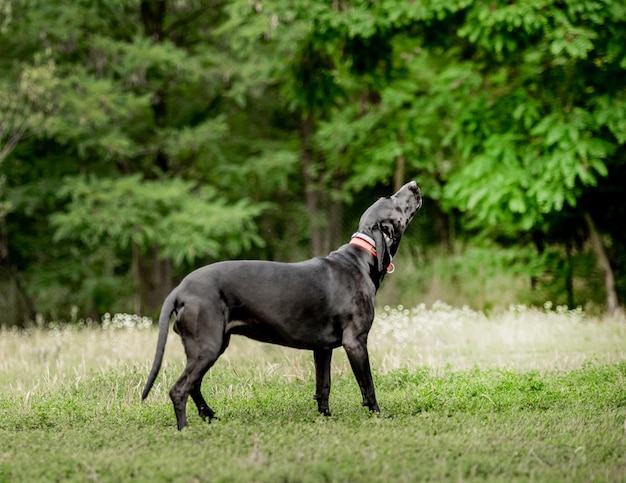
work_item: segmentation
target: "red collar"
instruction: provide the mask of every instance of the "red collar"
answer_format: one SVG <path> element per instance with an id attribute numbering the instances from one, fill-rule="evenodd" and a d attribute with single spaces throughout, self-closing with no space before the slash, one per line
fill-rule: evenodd
<path id="1" fill-rule="evenodd" d="M 363 248 L 367 251 L 372 255 L 377 258 L 377 253 L 374 240 L 370 237 L 361 233 L 354 233 L 350 241 L 350 244 Z M 391 261 L 387 268 L 387 273 L 392 273 L 395 271 L 395 267 Z"/>
<path id="2" fill-rule="evenodd" d="M 377 252 L 373 241 L 368 236 L 357 233 L 355 233 L 350 240 L 350 244 L 358 246 L 366 250 L 375 257 L 377 257 Z"/>

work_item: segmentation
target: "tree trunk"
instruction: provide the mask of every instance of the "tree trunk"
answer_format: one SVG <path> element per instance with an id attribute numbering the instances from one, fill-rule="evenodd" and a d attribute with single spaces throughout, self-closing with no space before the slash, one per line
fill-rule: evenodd
<path id="1" fill-rule="evenodd" d="M 322 166 L 316 165 L 315 155 L 311 146 L 314 127 L 314 122 L 312 114 L 308 114 L 302 119 L 300 127 L 302 174 L 304 183 L 306 206 L 309 218 L 309 230 L 311 242 L 311 251 L 313 256 L 324 256 L 334 249 L 339 242 L 342 235 L 343 225 L 343 202 L 332 198 L 328 191 L 334 189 L 339 191 L 344 181 L 344 177 L 340 174 L 335 174 L 329 188 L 322 180 L 325 173 Z"/>
<path id="2" fill-rule="evenodd" d="M 173 288 L 172 275 L 172 262 L 171 258 L 160 259 L 159 254 L 159 247 L 154 247 L 151 254 L 146 259 L 146 265 L 143 271 L 143 283 L 144 287 L 143 294 L 146 314 L 153 315 L 158 314 L 163 302 L 165 298 Z"/>
<path id="3" fill-rule="evenodd" d="M 142 304 L 141 275 L 140 262 L 141 254 L 138 245 L 133 241 L 131 241 L 131 271 L 133 290 L 133 312 L 136 314 L 142 314 L 143 305 Z"/>
<path id="4" fill-rule="evenodd" d="M 140 8 L 142 20 L 146 37 L 150 38 L 155 43 L 160 42 L 163 38 L 163 24 L 166 12 L 166 0 L 145 0 L 140 3 Z"/>
<path id="5" fill-rule="evenodd" d="M 322 255 L 324 252 L 324 239 L 323 232 L 325 228 L 321 211 L 321 198 L 322 194 L 320 190 L 318 181 L 319 177 L 315 172 L 315 164 L 313 150 L 311 145 L 312 141 L 313 127 L 314 121 L 311 113 L 304 115 L 300 125 L 301 150 L 302 172 L 304 184 L 306 206 L 309 219 L 309 230 L 311 241 L 311 251 L 313 255 Z"/>
<path id="6" fill-rule="evenodd" d="M 327 196 L 326 197 L 325 210 L 326 227 L 324 231 L 325 235 L 323 245 L 321 249 L 320 255 L 327 255 L 341 243 L 341 238 L 343 234 L 343 223 L 344 205 L 341 200 L 334 200 Z M 343 183 L 343 178 L 339 176 L 335 178 L 335 190 Z"/>
<path id="7" fill-rule="evenodd" d="M 583 216 L 589 231 L 589 237 L 592 249 L 596 257 L 598 267 L 604 276 L 604 282 L 606 294 L 606 308 L 608 313 L 614 313 L 618 308 L 618 300 L 617 293 L 615 289 L 615 280 L 613 271 L 603 243 L 592 218 L 589 212 L 585 212 Z"/>
<path id="8" fill-rule="evenodd" d="M 146 255 L 142 253 L 137 245 L 133 241 L 132 246 L 132 267 L 133 289 L 133 309 L 135 314 L 142 315 L 155 316 L 159 311 L 165 298 L 173 288 L 172 269 L 173 263 L 171 258 L 163 259 L 159 258 L 159 248 L 155 247 Z"/>
<path id="9" fill-rule="evenodd" d="M 26 322 L 35 320 L 36 316 L 35 306 L 33 301 L 27 291 L 24 283 L 19 273 L 11 267 L 0 264 L 0 326 L 16 326 L 20 327 L 24 326 Z"/>
<path id="10" fill-rule="evenodd" d="M 429 205 L 429 209 L 433 217 L 433 225 L 439 244 L 444 246 L 446 254 L 452 254 L 454 251 L 454 233 L 451 227 L 450 215 L 443 212 L 438 201 L 432 199 Z"/>
<path id="11" fill-rule="evenodd" d="M 394 175 L 394 192 L 396 192 L 404 185 L 407 180 L 405 180 L 406 162 L 406 157 L 403 155 L 399 155 L 396 160 L 396 167 Z"/>
<path id="12" fill-rule="evenodd" d="M 133 307 L 136 314 L 153 316 L 157 314 L 166 296 L 173 289 L 173 263 L 171 259 L 159 259 L 159 246 L 152 247 L 147 253 L 142 252 L 134 242 L 132 248 L 132 272 L 134 292 L 133 299 Z M 156 44 L 165 40 L 164 23 L 167 7 L 167 0 L 145 0 L 140 2 L 140 10 L 145 36 Z M 151 101 L 155 124 L 159 127 L 166 126 L 168 107 L 166 103 L 166 87 L 154 92 Z M 159 148 L 154 159 L 154 163 L 164 174 L 170 170 L 168 155 Z"/>
<path id="13" fill-rule="evenodd" d="M 573 308 L 575 304 L 574 293 L 573 272 L 572 251 L 571 247 L 569 243 L 566 244 L 565 277 L 565 285 L 567 297 L 567 304 L 569 308 Z"/>

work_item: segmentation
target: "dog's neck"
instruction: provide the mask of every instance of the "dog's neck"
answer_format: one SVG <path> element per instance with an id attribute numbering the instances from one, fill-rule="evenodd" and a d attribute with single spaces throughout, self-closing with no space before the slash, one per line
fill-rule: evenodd
<path id="1" fill-rule="evenodd" d="M 372 255 L 377 258 L 378 256 L 374 240 L 369 236 L 359 232 L 352 234 L 350 244 L 357 246 L 366 250 Z M 395 271 L 395 267 L 391 261 L 387 268 L 387 273 L 392 273 Z"/>
<path id="2" fill-rule="evenodd" d="M 378 257 L 375 245 L 375 241 L 370 237 L 362 233 L 357 232 L 352 235 L 350 242 L 350 244 L 358 246 L 364 249 L 368 252 L 375 257 Z"/>

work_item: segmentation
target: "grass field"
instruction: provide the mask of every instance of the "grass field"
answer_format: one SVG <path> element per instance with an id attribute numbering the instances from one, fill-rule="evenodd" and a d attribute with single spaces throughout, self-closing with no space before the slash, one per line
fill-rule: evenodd
<path id="1" fill-rule="evenodd" d="M 626 481 L 626 320 L 622 317 L 589 320 L 582 312 L 547 306 L 545 311 L 518 307 L 489 315 L 436 303 L 432 308 L 381 308 L 370 336 L 373 369 L 382 416 L 373 416 L 360 405 L 360 394 L 342 349 L 334 352 L 330 419 L 318 415 L 313 399 L 314 373 L 311 354 L 262 344 L 237 338 L 205 379 L 203 391 L 221 419 L 210 424 L 203 423 L 189 405 L 190 427 L 178 433 L 167 391 L 183 367 L 181 343 L 172 333 L 167 347 L 164 367 L 148 400 L 140 403 L 140 393 L 153 358 L 157 334 L 145 319 L 129 316 L 107 317 L 102 329 L 85 323 L 81 328 L 34 328 L 23 332 L 0 330 L 0 481 L 359 481 Z"/>

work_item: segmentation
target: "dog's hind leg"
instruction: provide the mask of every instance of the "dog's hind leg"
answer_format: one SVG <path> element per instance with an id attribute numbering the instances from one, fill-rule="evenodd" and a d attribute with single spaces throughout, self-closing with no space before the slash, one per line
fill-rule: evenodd
<path id="1" fill-rule="evenodd" d="M 201 392 L 202 376 L 191 390 L 190 394 L 198 410 L 199 416 L 204 420 L 209 419 L 209 423 L 212 419 L 216 418 L 215 413 L 205 400 Z"/>
<path id="2" fill-rule="evenodd" d="M 316 392 L 314 398 L 317 402 L 318 406 L 318 411 L 325 416 L 331 416 L 329 408 L 329 397 L 331 380 L 330 375 L 332 353 L 332 349 L 316 349 L 314 352 L 314 359 L 316 374 Z"/>
<path id="3" fill-rule="evenodd" d="M 203 377 L 206 373 L 202 374 L 195 385 L 191 390 L 190 394 L 198 410 L 199 416 L 204 420 L 209 419 L 209 423 L 213 419 L 217 419 L 214 411 L 210 407 L 204 398 L 201 392 L 201 386 Z M 230 338 L 230 335 L 224 335 L 222 347 L 218 356 L 222 354 L 228 346 Z M 206 370 L 210 369 L 210 367 Z"/>
<path id="4" fill-rule="evenodd" d="M 210 316 L 200 306 L 195 310 L 187 304 L 184 311 L 179 314 L 176 323 L 176 329 L 181 336 L 187 359 L 187 363 L 183 372 L 170 391 L 170 395 L 176 415 L 179 430 L 187 425 L 186 410 L 186 404 L 190 394 L 198 409 L 199 414 L 203 419 L 207 417 L 210 419 L 215 417 L 214 411 L 208 406 L 201 393 L 202 378 L 213 365 L 225 348 L 224 324 L 222 316 L 216 317 Z"/>

